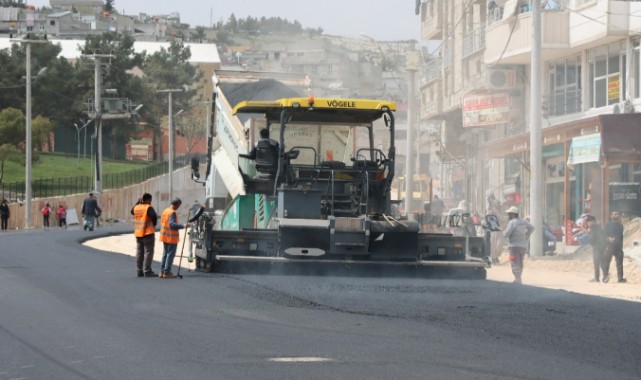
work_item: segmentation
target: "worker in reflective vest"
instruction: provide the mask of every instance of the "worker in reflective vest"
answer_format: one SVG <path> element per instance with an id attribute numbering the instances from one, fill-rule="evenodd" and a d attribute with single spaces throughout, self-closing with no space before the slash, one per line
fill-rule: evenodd
<path id="1" fill-rule="evenodd" d="M 155 240 L 155 230 L 157 222 L 157 214 L 151 205 L 152 199 L 152 194 L 145 193 L 131 210 L 131 213 L 134 217 L 134 233 L 137 245 L 136 257 L 137 277 L 158 277 L 152 270 L 151 267 L 153 260 Z"/>
<path id="2" fill-rule="evenodd" d="M 161 262 L 161 271 L 159 276 L 162 278 L 174 278 L 176 277 L 171 271 L 172 264 L 176 253 L 179 240 L 179 230 L 188 227 L 188 222 L 184 225 L 178 223 L 178 220 L 176 210 L 181 206 L 182 202 L 180 198 L 176 198 L 171 201 L 170 206 L 164 210 L 161 216 L 161 220 L 160 239 L 163 243 L 163 256 Z"/>

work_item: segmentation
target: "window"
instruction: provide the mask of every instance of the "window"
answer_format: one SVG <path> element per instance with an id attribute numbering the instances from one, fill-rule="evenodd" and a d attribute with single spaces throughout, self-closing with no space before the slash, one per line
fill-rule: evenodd
<path id="1" fill-rule="evenodd" d="M 51 26 L 55 26 L 56 23 L 55 20 L 50 20 L 50 24 Z"/>
<path id="2" fill-rule="evenodd" d="M 316 73 L 318 68 L 318 66 L 316 65 L 312 65 L 311 70 L 312 73 Z"/>
<path id="3" fill-rule="evenodd" d="M 632 80 L 633 98 L 641 98 L 641 67 L 640 69 L 641 61 L 640 56 L 641 52 L 640 45 L 641 40 L 637 39 L 633 41 L 632 66 L 631 70 L 633 75 Z"/>
<path id="4" fill-rule="evenodd" d="M 625 63 L 626 57 L 622 43 L 617 43 L 612 45 L 592 50 L 588 53 L 589 57 L 589 80 L 590 84 L 589 105 L 590 108 L 597 108 L 618 103 L 624 99 L 626 90 L 625 72 L 626 68 Z"/>
<path id="5" fill-rule="evenodd" d="M 548 115 L 554 116 L 575 113 L 581 111 L 581 95 L 582 91 L 581 76 L 581 61 L 579 56 L 548 64 L 548 98 L 546 104 Z"/>
<path id="6" fill-rule="evenodd" d="M 332 65 L 328 65 L 328 73 L 332 73 L 333 71 L 333 67 Z"/>

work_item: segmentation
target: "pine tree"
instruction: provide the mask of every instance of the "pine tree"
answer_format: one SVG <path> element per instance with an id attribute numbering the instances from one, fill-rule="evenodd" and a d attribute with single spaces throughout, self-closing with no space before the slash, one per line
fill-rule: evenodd
<path id="1" fill-rule="evenodd" d="M 105 3 L 104 7 L 104 11 L 108 12 L 112 12 L 114 9 L 114 0 L 106 0 Z"/>

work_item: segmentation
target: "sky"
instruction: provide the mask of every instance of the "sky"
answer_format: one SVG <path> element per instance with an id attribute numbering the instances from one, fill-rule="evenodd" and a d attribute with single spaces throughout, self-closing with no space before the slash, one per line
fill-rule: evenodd
<path id="1" fill-rule="evenodd" d="M 133 15 L 143 12 L 149 14 L 166 14 L 179 11 L 182 22 L 195 26 L 209 26 L 212 13 L 214 23 L 222 19 L 226 21 L 233 12 L 237 17 L 257 17 L 282 17 L 291 21 L 298 20 L 304 27 L 323 28 L 324 33 L 349 37 L 359 37 L 364 34 L 377 40 L 420 40 L 420 16 L 414 14 L 415 0 L 332 0 L 310 1 L 275 0 L 180 0 L 115 0 L 115 8 L 122 13 Z M 39 6 L 49 6 L 49 0 L 27 0 L 28 4 Z"/>

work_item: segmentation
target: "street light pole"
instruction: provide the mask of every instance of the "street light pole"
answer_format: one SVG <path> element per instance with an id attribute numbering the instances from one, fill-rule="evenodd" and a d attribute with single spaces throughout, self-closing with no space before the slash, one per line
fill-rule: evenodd
<path id="1" fill-rule="evenodd" d="M 175 152 L 174 151 L 174 134 L 173 117 L 173 93 L 178 92 L 183 92 L 183 89 L 168 89 L 164 90 L 157 90 L 158 93 L 168 93 L 168 135 L 169 141 L 168 152 L 169 156 L 168 165 L 168 189 L 169 197 L 170 201 L 173 200 L 173 177 Z"/>
<path id="2" fill-rule="evenodd" d="M 79 169 L 80 165 L 79 163 L 80 153 L 80 131 L 85 130 L 85 145 L 86 143 L 86 129 L 85 129 L 89 124 L 91 121 L 86 122 L 82 127 L 78 127 L 78 125 L 74 123 L 74 125 L 77 130 L 77 166 Z M 86 152 L 86 145 L 85 147 L 85 154 Z"/>
<path id="3" fill-rule="evenodd" d="M 536 238 L 531 239 L 530 254 L 533 256 L 542 256 L 544 252 L 544 247 L 542 246 L 543 226 L 543 218 L 541 210 L 544 210 L 542 191 L 543 187 L 542 152 L 542 143 L 541 120 L 540 114 L 541 106 L 541 43 L 542 39 L 541 22 L 541 1 L 532 1 L 532 46 L 531 69 L 530 122 L 530 163 L 531 171 L 530 194 L 530 210 L 531 222 L 535 228 L 535 234 Z"/>
<path id="4" fill-rule="evenodd" d="M 415 105 L 415 76 L 418 69 L 418 52 L 414 51 L 408 51 L 406 57 L 406 69 L 408 73 L 409 88 L 408 97 L 406 148 L 405 187 L 405 211 L 409 220 L 415 220 L 413 209 L 414 177 L 416 161 L 415 153 L 416 139 L 416 125 L 415 120 L 416 116 Z"/>
<path id="5" fill-rule="evenodd" d="M 32 114 L 31 69 L 31 43 L 26 42 L 26 125 L 26 141 L 25 152 L 26 156 L 25 189 L 25 199 L 26 203 L 25 212 L 25 229 L 32 228 L 32 188 L 31 184 L 32 180 Z"/>
<path id="6" fill-rule="evenodd" d="M 25 158 L 25 221 L 24 228 L 28 229 L 32 227 L 32 91 L 31 87 L 32 83 L 31 66 L 31 44 L 36 43 L 48 43 L 47 40 L 31 40 L 28 34 L 26 39 L 16 40 L 10 40 L 13 42 L 17 42 L 25 45 L 26 51 L 26 100 L 25 111 L 26 125 Z"/>
<path id="7" fill-rule="evenodd" d="M 101 65 L 101 58 L 114 58 L 117 56 L 110 54 L 92 54 L 90 55 L 82 55 L 94 59 L 95 67 L 95 85 L 94 108 L 94 114 L 90 115 L 95 120 L 96 140 L 96 162 L 95 171 L 96 169 L 95 186 L 94 191 L 99 194 L 102 193 L 102 184 L 101 169 L 103 156 L 102 153 L 102 120 L 101 97 L 102 88 Z"/>

